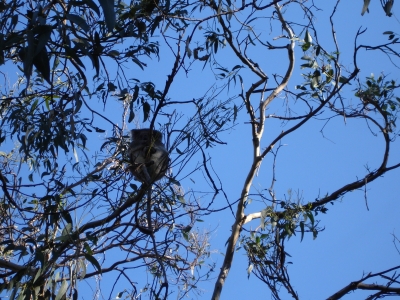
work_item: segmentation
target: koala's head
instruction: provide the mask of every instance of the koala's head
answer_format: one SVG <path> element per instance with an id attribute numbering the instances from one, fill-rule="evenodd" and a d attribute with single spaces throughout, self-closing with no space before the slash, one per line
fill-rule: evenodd
<path id="1" fill-rule="evenodd" d="M 133 142 L 144 144 L 161 143 L 162 143 L 162 134 L 158 130 L 144 129 L 132 129 L 131 132 Z"/>

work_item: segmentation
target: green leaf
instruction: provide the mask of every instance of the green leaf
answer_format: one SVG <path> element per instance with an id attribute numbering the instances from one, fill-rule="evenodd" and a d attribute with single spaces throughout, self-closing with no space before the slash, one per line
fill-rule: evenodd
<path id="1" fill-rule="evenodd" d="M 187 226 L 181 230 L 183 231 L 181 232 L 188 233 L 191 231 L 192 227 L 192 226 L 189 225 Z"/>
<path id="2" fill-rule="evenodd" d="M 328 70 L 326 73 L 325 71 L 326 78 L 326 82 L 329 83 L 333 78 L 334 73 L 333 69 Z"/>
<path id="3" fill-rule="evenodd" d="M 26 289 L 24 296 L 25 296 L 25 300 L 29 300 L 34 299 L 36 298 L 32 298 L 32 291 L 30 289 Z"/>
<path id="4" fill-rule="evenodd" d="M 174 184 L 175 184 L 180 187 L 181 185 L 179 181 L 171 177 L 170 180 L 171 183 Z"/>
<path id="5" fill-rule="evenodd" d="M 350 85 L 351 85 L 348 78 L 347 78 L 343 76 L 342 75 L 339 79 L 339 82 L 344 84 L 347 83 Z"/>
<path id="6" fill-rule="evenodd" d="M 29 45 L 32 43 L 29 43 L 29 33 L 28 36 L 28 47 L 23 48 L 22 47 L 18 53 L 19 56 L 23 63 L 23 70 L 24 74 L 27 79 L 28 83 L 29 82 L 31 74 L 32 74 L 33 56 L 33 53 L 32 46 Z"/>
<path id="7" fill-rule="evenodd" d="M 132 98 L 132 102 L 136 101 L 138 97 L 139 93 L 139 86 L 136 85 L 134 88 L 134 92 Z"/>
<path id="8" fill-rule="evenodd" d="M 73 154 L 76 162 L 78 163 L 79 161 L 79 157 L 75 147 L 73 147 Z"/>
<path id="9" fill-rule="evenodd" d="M 30 110 L 30 114 L 33 114 L 38 105 L 38 99 L 36 99 L 33 103 Z"/>
<path id="10" fill-rule="evenodd" d="M 73 296 L 72 300 L 78 300 L 78 293 L 77 289 L 74 289 L 73 292 Z"/>
<path id="11" fill-rule="evenodd" d="M 237 117 L 238 111 L 238 109 L 236 105 L 234 105 L 234 110 L 233 114 L 234 120 L 233 121 L 235 122 Z"/>
<path id="12" fill-rule="evenodd" d="M 39 268 L 34 278 L 33 283 L 35 283 L 38 278 L 39 278 L 42 273 L 42 268 Z"/>
<path id="13" fill-rule="evenodd" d="M 114 8 L 114 0 L 99 0 L 101 7 L 102 7 L 105 18 L 106 25 L 109 32 L 112 32 L 115 26 L 115 22 L 116 18 Z"/>
<path id="14" fill-rule="evenodd" d="M 69 212 L 64 210 L 61 213 L 61 214 L 63 218 L 67 223 L 68 224 L 72 224 L 73 222 L 72 223 L 72 218 Z"/>
<path id="15" fill-rule="evenodd" d="M 83 147 L 84 149 L 86 146 L 86 144 L 87 138 L 84 134 L 80 134 L 79 137 L 81 140 Z"/>
<path id="16" fill-rule="evenodd" d="M 50 107 L 49 103 L 50 97 L 45 97 L 45 105 L 48 111 L 50 111 Z"/>
<path id="17" fill-rule="evenodd" d="M 101 273 L 102 273 L 101 271 L 101 267 L 97 260 L 91 255 L 87 253 L 85 253 L 85 258 Z"/>
<path id="18" fill-rule="evenodd" d="M 135 117 L 135 113 L 131 110 L 130 111 L 128 121 L 128 123 L 131 123 Z"/>
<path id="19" fill-rule="evenodd" d="M 12 292 L 10 296 L 10 300 L 14 300 L 17 292 L 18 291 L 18 287 L 15 287 Z M 13 286 L 9 287 L 12 288 L 12 287 Z"/>
<path id="20" fill-rule="evenodd" d="M 83 0 L 82 2 L 87 4 L 89 8 L 90 8 L 94 11 L 95 11 L 98 16 L 100 16 L 100 11 L 97 4 L 96 4 L 91 0 Z"/>
<path id="21" fill-rule="evenodd" d="M 247 270 L 248 275 L 248 279 L 249 278 L 254 266 L 252 265 L 254 264 L 250 264 Z"/>
<path id="22" fill-rule="evenodd" d="M 86 262 L 85 260 L 80 260 L 78 261 L 79 265 L 80 274 L 79 278 L 81 279 L 84 279 L 87 273 Z"/>
<path id="23" fill-rule="evenodd" d="M 83 102 L 79 97 L 78 95 L 76 98 L 75 96 L 75 103 L 74 114 L 78 113 L 79 112 L 81 107 L 83 103 Z"/>
<path id="24" fill-rule="evenodd" d="M 239 69 L 243 67 L 241 65 L 237 65 L 233 67 L 232 70 L 233 71 L 237 69 Z"/>
<path id="25" fill-rule="evenodd" d="M 66 280 L 63 280 L 61 286 L 55 299 L 55 300 L 59 300 L 62 299 L 62 298 L 65 294 L 67 290 L 68 286 L 68 284 Z"/>
<path id="26" fill-rule="evenodd" d="M 85 242 L 84 245 L 85 250 L 87 254 L 92 255 L 93 255 L 93 251 L 92 250 L 87 242 Z"/>
<path id="27" fill-rule="evenodd" d="M 305 63 L 307 64 L 302 64 L 300 67 L 302 68 L 300 69 L 311 68 L 313 64 L 313 62 L 309 61 L 311 62 Z"/>
<path id="28" fill-rule="evenodd" d="M 311 44 L 312 42 L 312 38 L 308 30 L 306 30 L 305 36 L 304 41 L 305 39 L 306 44 Z"/>
<path id="29" fill-rule="evenodd" d="M 78 15 L 74 14 L 67 14 L 67 18 L 71 23 L 75 23 L 77 25 L 86 32 L 87 32 L 90 30 L 90 26 L 86 23 L 86 20 L 82 17 Z"/>
<path id="30" fill-rule="evenodd" d="M 67 46 L 65 47 L 65 51 L 69 59 L 73 58 L 73 61 L 78 64 L 78 65 L 84 69 L 86 69 L 84 64 L 82 62 L 78 55 L 77 56 L 76 51 Z"/>
<path id="31" fill-rule="evenodd" d="M 149 117 L 150 109 L 150 104 L 148 102 L 144 102 L 143 105 L 144 121 L 142 122 L 146 122 Z"/>
<path id="32" fill-rule="evenodd" d="M 95 55 L 89 55 L 87 56 L 91 59 L 94 69 L 95 67 L 96 72 L 96 76 L 100 75 L 99 74 L 100 67 L 99 56 Z"/>
<path id="33" fill-rule="evenodd" d="M 304 234 L 305 228 L 304 230 L 305 225 L 304 227 L 304 222 L 302 221 L 300 222 L 301 234 L 301 242 L 303 240 Z"/>
<path id="34" fill-rule="evenodd" d="M 19 294 L 19 295 L 16 300 L 23 300 L 25 295 L 25 289 L 22 289 Z"/>
<path id="35" fill-rule="evenodd" d="M 318 45 L 316 49 L 316 56 L 319 56 L 321 48 L 319 45 Z"/>
<path id="36" fill-rule="evenodd" d="M 48 41 L 52 32 L 52 26 L 48 25 L 39 25 L 37 28 L 37 29 L 40 33 L 36 41 L 36 47 L 34 55 L 35 56 L 44 48 Z"/>
<path id="37" fill-rule="evenodd" d="M 109 92 L 113 92 L 116 91 L 117 87 L 111 82 L 110 81 L 107 85 L 108 89 Z"/>
<path id="38" fill-rule="evenodd" d="M 310 43 L 306 43 L 301 46 L 303 51 L 305 52 L 306 51 L 311 47 L 311 44 Z"/>
<path id="39" fill-rule="evenodd" d="M 312 212 L 311 211 L 307 211 L 306 213 L 311 222 L 311 225 L 314 226 L 314 224 L 315 220 Z"/>
<path id="40" fill-rule="evenodd" d="M 120 52 L 116 50 L 112 50 L 108 52 L 108 56 L 109 55 L 116 58 L 120 55 Z"/>
<path id="41" fill-rule="evenodd" d="M 313 58 L 307 55 L 305 55 L 301 57 L 302 60 L 313 61 Z"/>
<path id="42" fill-rule="evenodd" d="M 64 241 L 70 239 L 71 237 L 70 232 L 71 234 L 72 228 L 72 223 L 67 223 L 65 227 L 63 228 L 62 232 L 62 236 L 60 238 Z"/>
<path id="43" fill-rule="evenodd" d="M 136 24 L 137 27 L 139 32 L 143 34 L 144 33 L 145 33 L 147 28 L 146 23 L 142 21 L 138 21 Z"/>
<path id="44" fill-rule="evenodd" d="M 178 199 L 182 204 L 186 204 L 186 202 L 183 196 L 179 195 L 178 194 Z"/>

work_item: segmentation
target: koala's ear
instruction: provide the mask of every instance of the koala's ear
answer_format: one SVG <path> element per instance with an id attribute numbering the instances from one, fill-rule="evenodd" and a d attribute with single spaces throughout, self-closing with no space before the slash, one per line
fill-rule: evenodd
<path id="1" fill-rule="evenodd" d="M 163 142 L 162 141 L 162 133 L 160 131 L 154 130 L 154 134 L 153 134 L 155 141 Z"/>

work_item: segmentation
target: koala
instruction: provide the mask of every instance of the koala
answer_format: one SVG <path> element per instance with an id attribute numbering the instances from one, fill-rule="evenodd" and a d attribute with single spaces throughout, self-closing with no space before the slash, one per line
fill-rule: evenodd
<path id="1" fill-rule="evenodd" d="M 143 183 L 152 183 L 161 179 L 165 174 L 168 168 L 169 162 L 169 154 L 162 142 L 162 133 L 156 130 L 146 129 L 135 129 L 130 131 L 132 140 L 130 144 L 129 155 L 131 166 L 128 168 L 135 177 L 135 179 Z M 142 170 L 146 167 L 147 174 Z"/>

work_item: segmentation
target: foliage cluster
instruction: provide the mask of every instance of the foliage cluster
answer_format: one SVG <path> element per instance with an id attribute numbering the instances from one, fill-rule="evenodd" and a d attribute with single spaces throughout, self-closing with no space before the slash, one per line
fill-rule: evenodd
<path id="1" fill-rule="evenodd" d="M 320 40 L 315 21 L 319 10 L 312 1 L 233 1 L 196 0 L 192 1 L 148 0 L 126 2 L 109 0 L 73 0 L 39 1 L 3 0 L 0 4 L 0 63 L 2 70 L 19 70 L 20 75 L 5 74 L 14 84 L 1 86 L 0 171 L 0 291 L 11 299 L 77 299 L 81 296 L 78 282 L 88 279 L 95 287 L 94 296 L 102 290 L 95 282 L 102 276 L 113 279 L 108 298 L 151 299 L 183 298 L 201 292 L 200 282 L 209 279 L 216 266 L 210 256 L 212 251 L 209 232 L 194 229 L 207 216 L 221 211 L 232 212 L 233 222 L 221 268 L 216 277 L 212 299 L 219 299 L 237 250 L 243 245 L 249 261 L 248 272 L 266 283 L 275 299 L 282 299 L 288 294 L 295 299 L 300 299 L 290 280 L 285 245 L 292 236 L 310 234 L 316 238 L 321 229 L 318 217 L 328 212 L 327 206 L 400 166 L 400 162 L 388 162 L 399 131 L 396 126 L 400 100 L 395 94 L 400 85 L 388 75 L 360 77 L 360 52 L 383 53 L 395 62 L 399 58 L 397 34 L 393 31 L 384 32 L 389 41 L 376 45 L 364 45 L 357 41 L 366 31 L 360 28 L 355 37 L 351 66 L 344 67 L 334 25 L 340 0 L 335 1 L 330 18 L 330 42 Z M 275 190 L 275 160 L 285 138 L 313 120 L 354 119 L 364 122 L 373 135 L 381 135 L 384 148 L 380 164 L 355 180 L 311 201 L 280 197 Z M 138 124 L 161 131 L 171 157 L 170 171 L 164 179 L 152 185 L 136 183 L 127 170 L 129 145 L 128 128 Z M 225 147 L 223 133 L 244 122 L 248 128 L 252 151 L 250 167 L 245 176 L 240 195 L 233 200 L 228 197 L 220 176 L 213 167 L 209 152 Z M 337 299 L 358 287 L 375 291 L 370 300 L 398 293 L 398 266 L 379 273 L 371 274 L 344 288 L 329 299 Z M 212 86 L 204 86 L 205 92 L 196 98 L 182 90 L 182 99 L 174 100 L 170 92 L 179 82 L 181 74 L 191 76 L 202 68 L 214 74 Z M 274 157 L 271 185 L 263 191 L 255 190 L 253 182 L 266 156 Z M 140 80 L 151 58 L 170 66 L 165 82 Z M 181 183 L 198 171 L 210 188 L 199 191 L 185 191 Z M 263 138 L 270 120 L 280 120 L 286 128 L 270 140 Z M 280 70 L 269 69 L 266 54 L 275 53 L 284 59 Z M 283 113 L 267 114 L 267 110 L 279 104 L 282 96 L 287 103 Z M 262 34 L 261 26 L 270 27 L 276 38 L 267 42 Z M 264 206 L 250 214 L 250 196 Z M 302 81 L 292 90 L 287 83 L 302 72 Z M 363 283 L 379 275 L 387 281 L 384 285 Z M 143 268 L 150 276 L 138 282 L 132 279 Z M 246 225 L 255 220 L 262 221 L 257 229 L 251 231 Z M 297 69 L 294 56 L 301 56 L 302 63 Z M 216 206 L 216 199 L 224 199 L 226 204 Z M 384 5 L 385 14 L 392 15 L 391 9 Z M 346 96 L 350 91 L 357 102 Z"/>

